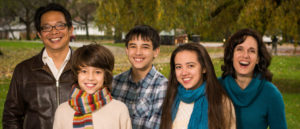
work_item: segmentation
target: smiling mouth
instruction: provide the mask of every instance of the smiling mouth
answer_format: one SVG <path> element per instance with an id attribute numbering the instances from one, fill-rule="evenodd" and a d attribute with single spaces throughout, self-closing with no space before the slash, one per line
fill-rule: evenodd
<path id="1" fill-rule="evenodd" d="M 246 61 L 245 61 L 241 61 L 238 63 L 242 66 L 247 66 L 251 63 Z"/>
<path id="2" fill-rule="evenodd" d="M 192 78 L 184 78 L 182 79 L 184 83 L 188 83 L 191 79 Z"/>
<path id="3" fill-rule="evenodd" d="M 134 58 L 134 61 L 137 62 L 141 62 L 145 59 L 143 58 Z"/>
<path id="4" fill-rule="evenodd" d="M 94 83 L 85 83 L 85 86 L 88 88 L 92 88 L 96 86 L 96 84 Z"/>
<path id="5" fill-rule="evenodd" d="M 63 38 L 59 37 L 61 38 L 54 38 L 48 39 L 52 42 L 58 42 Z"/>

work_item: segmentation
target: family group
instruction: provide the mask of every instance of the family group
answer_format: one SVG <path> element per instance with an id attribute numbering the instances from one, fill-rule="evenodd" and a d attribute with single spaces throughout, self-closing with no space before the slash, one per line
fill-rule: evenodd
<path id="1" fill-rule="evenodd" d="M 158 32 L 149 25 L 137 25 L 128 32 L 125 38 L 125 50 L 132 68 L 117 75 L 113 75 L 115 59 L 111 51 L 104 46 L 96 44 L 85 45 L 73 51 L 69 45 L 70 37 L 73 31 L 71 15 L 64 7 L 58 4 L 52 3 L 37 9 L 34 19 L 36 31 L 44 46 L 40 53 L 18 64 L 15 68 L 4 107 L 2 124 L 4 129 L 269 129 L 287 129 L 283 99 L 281 93 L 272 82 L 272 74 L 268 68 L 272 59 L 261 37 L 254 29 L 242 29 L 233 34 L 224 46 L 224 63 L 221 68 L 223 72 L 221 77 L 216 76 L 212 61 L 205 47 L 198 43 L 189 43 L 178 46 L 171 54 L 170 63 L 170 71 L 168 79 L 154 67 L 153 62 L 160 54 L 160 38 Z"/>

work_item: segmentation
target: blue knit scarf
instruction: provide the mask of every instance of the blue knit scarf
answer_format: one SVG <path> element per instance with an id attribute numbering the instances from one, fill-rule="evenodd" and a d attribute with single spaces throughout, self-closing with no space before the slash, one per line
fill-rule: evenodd
<path id="1" fill-rule="evenodd" d="M 172 121 L 174 121 L 177 113 L 180 102 L 181 101 L 185 102 L 186 103 L 190 103 L 194 102 L 194 106 L 193 111 L 190 118 L 188 126 L 188 129 L 208 129 L 208 103 L 207 99 L 205 95 L 206 86 L 206 82 L 203 82 L 201 86 L 194 90 L 186 90 L 180 83 L 178 87 L 178 92 L 173 105 L 172 110 Z"/>
<path id="2" fill-rule="evenodd" d="M 261 78 L 261 74 L 257 74 L 259 75 L 254 76 L 251 81 L 245 89 L 241 89 L 235 80 L 231 75 L 227 75 L 223 81 L 223 83 L 222 83 L 225 89 L 235 105 L 236 106 L 241 107 L 246 107 L 253 103 L 252 102 L 256 100 L 256 98 L 260 93 L 262 91 L 263 87 L 265 84 L 266 80 L 262 79 Z M 236 108 L 238 107 L 234 107 Z"/>

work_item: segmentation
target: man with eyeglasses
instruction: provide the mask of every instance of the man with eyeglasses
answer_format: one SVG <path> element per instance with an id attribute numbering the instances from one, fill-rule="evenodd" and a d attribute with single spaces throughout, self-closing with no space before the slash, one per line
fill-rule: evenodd
<path id="1" fill-rule="evenodd" d="M 16 67 L 12 78 L 4 107 L 2 124 L 4 129 L 18 128 L 31 129 L 52 129 L 54 116 L 55 111 L 59 104 L 68 100 L 68 96 L 71 89 L 71 85 L 73 84 L 73 74 L 70 68 L 71 49 L 69 46 L 69 41 L 73 31 L 72 23 L 70 14 L 63 6 L 56 4 L 50 4 L 44 7 L 40 7 L 36 12 L 35 17 L 35 25 L 37 32 L 37 34 L 43 42 L 44 46 L 41 52 L 37 55 L 20 63 Z"/>

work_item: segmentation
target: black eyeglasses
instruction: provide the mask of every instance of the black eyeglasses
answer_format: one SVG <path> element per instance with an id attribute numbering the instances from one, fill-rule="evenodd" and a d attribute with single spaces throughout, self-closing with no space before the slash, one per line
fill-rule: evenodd
<path id="1" fill-rule="evenodd" d="M 49 32 L 53 30 L 54 27 L 56 30 L 62 30 L 66 28 L 67 24 L 63 23 L 59 23 L 59 24 L 54 25 L 56 26 L 47 25 L 41 26 L 41 31 L 45 32 Z"/>

